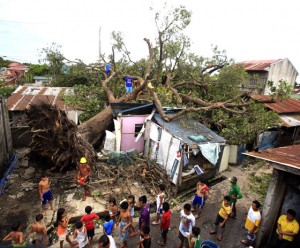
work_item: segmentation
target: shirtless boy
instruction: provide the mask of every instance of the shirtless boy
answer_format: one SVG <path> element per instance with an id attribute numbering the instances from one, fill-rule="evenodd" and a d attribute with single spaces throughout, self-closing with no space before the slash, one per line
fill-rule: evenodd
<path id="1" fill-rule="evenodd" d="M 121 248 L 123 248 L 127 247 L 128 227 L 132 224 L 131 222 L 132 220 L 129 209 L 129 205 L 127 201 L 123 201 L 120 205 L 120 218 L 119 216 L 120 222 L 120 233 L 122 244 Z"/>
<path id="2" fill-rule="evenodd" d="M 48 201 L 50 205 L 50 206 L 53 211 L 57 211 L 56 210 L 53 205 L 53 197 L 50 189 L 50 185 L 51 183 L 48 177 L 44 174 L 42 174 L 41 179 L 40 183 L 39 181 L 38 190 L 39 194 L 42 205 L 42 214 L 45 215 L 46 213 L 46 205 Z"/>
<path id="3" fill-rule="evenodd" d="M 11 228 L 12 230 L 8 235 L 3 238 L 3 241 L 10 240 L 12 241 L 13 247 L 25 247 L 26 245 L 24 241 L 23 232 L 22 234 L 21 227 L 21 223 L 19 222 L 15 223 L 14 223 Z"/>
<path id="4" fill-rule="evenodd" d="M 85 201 L 87 196 L 91 196 L 92 195 L 88 186 L 87 185 L 89 179 L 89 175 L 90 175 L 92 171 L 90 167 L 87 163 L 87 161 L 85 157 L 83 157 L 80 159 L 80 163 L 77 175 L 77 182 L 83 186 L 84 192 L 82 201 Z"/>
<path id="5" fill-rule="evenodd" d="M 202 181 L 200 180 L 197 184 L 195 197 L 194 198 L 192 205 L 193 205 L 193 209 L 195 210 L 197 205 L 198 209 L 197 213 L 195 216 L 196 219 L 200 217 L 201 213 L 205 203 L 206 198 L 208 198 L 209 193 L 209 189 L 207 185 Z"/>
<path id="6" fill-rule="evenodd" d="M 32 224 L 30 231 L 30 233 L 35 233 L 36 235 L 36 239 L 35 237 L 36 243 L 36 247 L 47 247 L 47 232 L 45 224 L 42 222 L 43 218 L 43 216 L 42 214 L 38 214 L 37 216 L 36 214 L 36 223 Z"/>

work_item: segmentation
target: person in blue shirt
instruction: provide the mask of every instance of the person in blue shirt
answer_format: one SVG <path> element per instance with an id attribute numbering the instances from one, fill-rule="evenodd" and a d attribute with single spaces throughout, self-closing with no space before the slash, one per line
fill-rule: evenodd
<path id="1" fill-rule="evenodd" d="M 125 82 L 126 93 L 130 93 L 130 94 L 132 93 L 133 85 L 133 79 L 130 75 L 129 72 L 125 78 L 122 78 L 126 81 Z"/>
<path id="2" fill-rule="evenodd" d="M 104 234 L 108 235 L 112 235 L 114 226 L 114 222 L 110 217 L 110 215 L 106 215 L 104 219 L 106 221 L 103 224 L 103 230 Z"/>
<path id="3" fill-rule="evenodd" d="M 110 64 L 106 64 L 105 67 L 105 72 L 108 77 L 109 73 L 110 75 L 112 71 L 112 66 Z"/>

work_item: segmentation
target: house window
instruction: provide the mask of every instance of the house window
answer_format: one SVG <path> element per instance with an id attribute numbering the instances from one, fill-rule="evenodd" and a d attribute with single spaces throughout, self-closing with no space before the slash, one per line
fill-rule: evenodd
<path id="1" fill-rule="evenodd" d="M 143 124 L 135 124 L 135 132 L 134 137 L 137 137 L 143 126 Z"/>

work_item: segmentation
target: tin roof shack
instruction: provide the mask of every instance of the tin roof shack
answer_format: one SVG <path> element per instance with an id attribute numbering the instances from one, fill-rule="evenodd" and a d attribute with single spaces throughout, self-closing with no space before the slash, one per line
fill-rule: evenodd
<path id="1" fill-rule="evenodd" d="M 78 125 L 78 115 L 77 110 L 73 107 L 67 106 L 65 102 L 60 98 L 61 94 L 72 94 L 72 88 L 62 87 L 46 87 L 28 86 L 19 86 L 12 94 L 7 100 L 7 105 L 11 121 L 11 127 L 14 147 L 23 147 L 28 145 L 31 139 L 27 122 L 27 117 L 25 111 L 28 108 L 32 105 L 37 104 L 41 102 L 45 102 L 54 105 L 58 106 L 59 108 L 67 113 L 68 118 Z"/>
<path id="2" fill-rule="evenodd" d="M 256 247 L 273 247 L 273 246 L 277 239 L 276 231 L 277 225 L 277 221 L 280 215 L 285 214 L 288 209 L 294 209 L 297 213 L 296 219 L 300 224 L 300 144 L 291 146 L 269 149 L 259 152 L 249 152 L 244 154 L 246 155 L 264 160 L 270 162 L 270 165 L 273 169 L 272 181 L 269 186 L 262 213 L 262 219 L 258 233 L 256 243 Z M 294 239 L 294 247 L 300 247 L 300 235 L 298 234 Z"/>
<path id="3" fill-rule="evenodd" d="M 195 186 L 200 177 L 205 180 L 212 179 L 218 172 L 223 151 L 226 141 L 211 130 L 206 127 L 193 118 L 184 117 L 170 122 L 165 122 L 159 114 L 155 113 L 152 119 L 146 122 L 145 141 L 145 146 L 144 155 L 149 158 L 156 161 L 162 169 L 164 169 L 170 177 L 172 183 L 176 185 L 176 193 L 180 192 Z"/>
<path id="4" fill-rule="evenodd" d="M 285 146 L 296 144 L 300 144 L 300 100 L 291 98 L 285 101 L 277 100 L 276 99 L 272 100 L 270 96 L 258 95 L 253 94 L 251 97 L 257 100 L 269 100 L 270 102 L 264 104 L 266 108 L 275 112 L 279 115 L 280 119 L 280 127 L 276 129 L 268 131 L 264 133 L 261 139 L 261 143 L 259 146 L 259 150 L 276 147 Z"/>
<path id="5" fill-rule="evenodd" d="M 118 120 L 114 120 L 116 135 L 116 151 L 127 151 L 132 149 L 136 149 L 140 153 L 144 151 L 144 138 L 143 134 L 139 139 L 137 139 L 138 133 L 142 130 L 145 120 L 153 110 L 155 104 L 142 104 L 120 103 L 112 103 L 111 105 L 113 114 Z"/>
<path id="6" fill-rule="evenodd" d="M 275 87 L 277 88 L 280 80 L 285 80 L 290 86 L 294 87 L 298 73 L 298 72 L 291 62 L 290 62 L 288 58 L 283 59 L 267 60 L 255 60 L 238 62 L 237 65 L 242 65 L 244 70 L 249 74 L 249 78 L 247 84 L 242 89 L 257 92 L 258 94 L 269 95 L 272 93 L 267 85 L 267 81 L 273 81 Z"/>

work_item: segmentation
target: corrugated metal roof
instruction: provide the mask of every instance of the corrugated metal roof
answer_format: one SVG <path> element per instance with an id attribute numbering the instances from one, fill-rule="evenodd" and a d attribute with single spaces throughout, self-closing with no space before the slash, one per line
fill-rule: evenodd
<path id="1" fill-rule="evenodd" d="M 276 148 L 271 149 L 263 150 L 259 152 L 251 152 L 245 153 L 246 155 L 254 157 L 261 158 L 261 159 L 285 165 L 295 168 L 300 169 L 300 145 L 295 145 L 291 146 Z"/>
<path id="2" fill-rule="evenodd" d="M 281 122 L 282 122 L 284 126 L 289 127 L 293 127 L 300 126 L 300 115 L 280 115 Z"/>
<path id="3" fill-rule="evenodd" d="M 285 101 L 275 100 L 277 102 L 271 103 L 265 103 L 264 105 L 268 108 L 279 114 L 288 113 L 300 113 L 300 100 L 291 98 L 289 98 L 289 99 Z M 252 94 L 251 97 L 256 100 L 263 100 L 267 101 L 270 100 L 271 102 L 271 97 L 267 95 L 258 95 Z"/>
<path id="4" fill-rule="evenodd" d="M 164 121 L 159 114 L 155 113 L 154 116 L 155 121 L 162 127 L 164 128 L 171 134 L 184 142 L 189 145 L 195 144 L 195 142 L 189 139 L 188 136 L 191 135 L 202 135 L 208 138 L 209 142 L 216 143 L 222 143 L 226 142 L 226 140 L 202 124 L 197 120 L 193 118 L 190 118 L 184 117 L 168 122 Z M 209 143 L 207 142 L 201 142 L 204 143 Z"/>
<path id="5" fill-rule="evenodd" d="M 62 87 L 45 87 L 23 86 L 19 86 L 12 94 L 7 100 L 7 104 L 8 110 L 13 111 L 23 111 L 29 107 L 30 105 L 37 104 L 40 102 L 44 102 L 52 104 L 57 106 L 61 109 L 65 111 L 66 110 L 74 110 L 74 107 L 68 107 L 61 99 L 59 95 L 62 94 L 68 94 L 72 92 L 72 88 Z"/>
<path id="6" fill-rule="evenodd" d="M 269 69 L 270 65 L 282 59 L 277 59 L 275 60 L 254 60 L 238 62 L 237 64 L 242 65 L 244 70 L 249 71 L 267 71 Z"/>

